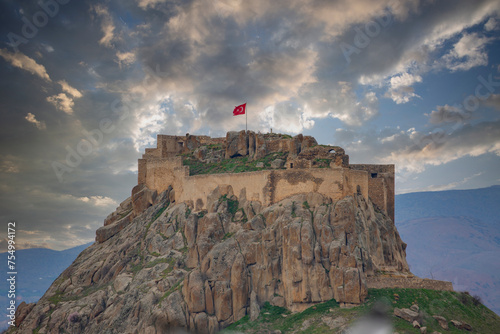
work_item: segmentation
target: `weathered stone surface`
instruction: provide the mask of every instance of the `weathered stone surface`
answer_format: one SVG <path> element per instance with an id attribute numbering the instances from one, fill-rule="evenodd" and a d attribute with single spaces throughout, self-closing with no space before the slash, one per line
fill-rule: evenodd
<path id="1" fill-rule="evenodd" d="M 219 322 L 227 320 L 232 314 L 232 291 L 228 283 L 224 281 L 216 281 L 214 288 L 214 300 L 215 314 Z"/>
<path id="2" fill-rule="evenodd" d="M 418 305 L 414 304 L 410 306 L 410 310 L 411 310 L 418 313 L 419 312 L 419 308 Z"/>
<path id="3" fill-rule="evenodd" d="M 472 326 L 464 322 L 459 321 L 455 320 L 451 320 L 449 321 L 453 324 L 452 325 L 459 329 L 464 329 L 470 331 L 472 331 Z"/>
<path id="4" fill-rule="evenodd" d="M 35 303 L 31 303 L 27 304 L 23 301 L 18 307 L 16 310 L 15 315 L 15 326 L 19 328 L 20 323 L 22 322 L 35 306 Z"/>
<path id="5" fill-rule="evenodd" d="M 226 158 L 232 158 L 238 156 L 244 156 L 248 155 L 249 135 L 243 130 L 239 132 L 228 132 L 226 136 Z"/>
<path id="6" fill-rule="evenodd" d="M 255 291 L 252 291 L 250 297 L 250 317 L 251 321 L 255 321 L 259 316 L 260 312 L 260 309 L 257 298 L 257 293 L 256 295 Z"/>
<path id="7" fill-rule="evenodd" d="M 271 168 L 275 169 L 279 169 L 284 167 L 285 161 L 282 159 L 276 159 L 271 162 Z"/>
<path id="8" fill-rule="evenodd" d="M 266 302 L 298 311 L 334 298 L 344 306 L 357 305 L 366 297 L 366 272 L 361 269 L 370 267 L 374 271 L 389 268 L 407 268 L 403 253 L 400 257 L 401 241 L 395 231 L 394 223 L 384 215 L 375 212 L 372 203 L 361 196 L 348 196 L 337 202 L 318 194 L 299 194 L 265 208 L 258 202 L 247 199 L 243 190 L 237 199 L 231 187 L 220 184 L 207 198 L 210 210 L 201 214 L 185 203 L 174 204 L 170 202 L 173 189 L 163 193 L 126 225 L 113 231 L 113 238 L 104 239 L 85 250 L 51 287 L 27 315 L 20 325 L 22 331 L 30 332 L 38 326 L 44 332 L 81 332 L 81 327 L 90 332 L 105 332 L 112 326 L 115 331 L 125 333 L 132 327 L 140 333 L 146 332 L 166 333 L 174 327 L 181 327 L 191 331 L 213 333 L 248 314 L 253 318 L 258 317 L 260 305 Z M 239 200 L 239 219 L 228 211 L 228 202 L 221 197 Z M 78 311 L 78 321 L 70 324 L 67 316 Z M 51 297 L 65 298 L 65 303 L 51 304 Z M 121 221 L 115 221 L 103 230 L 114 228 Z"/>
<path id="9" fill-rule="evenodd" d="M 116 277 L 113 284 L 114 289 L 118 292 L 122 292 L 128 287 L 132 280 L 132 275 L 128 274 L 121 274 Z"/>
<path id="10" fill-rule="evenodd" d="M 419 328 L 421 327 L 420 323 L 416 320 L 414 320 L 412 324 L 413 327 L 415 328 Z"/>
<path id="11" fill-rule="evenodd" d="M 420 333 L 423 334 L 427 334 L 427 327 L 423 326 L 425 327 L 420 327 Z"/>
<path id="12" fill-rule="evenodd" d="M 433 318 L 438 321 L 439 324 L 443 329 L 447 330 L 449 329 L 448 322 L 444 317 L 436 315 L 433 315 Z"/>
<path id="13" fill-rule="evenodd" d="M 184 287 L 183 294 L 188 308 L 191 313 L 196 313 L 205 311 L 206 302 L 205 299 L 205 291 L 203 282 L 202 275 L 199 269 L 197 269 L 192 271 L 184 281 Z"/>
<path id="14" fill-rule="evenodd" d="M 152 190 L 148 189 L 145 185 L 138 185 L 133 188 L 132 193 L 132 204 L 134 215 L 135 217 L 144 211 L 149 207 L 154 204 L 157 196 L 156 190 Z"/>
<path id="15" fill-rule="evenodd" d="M 394 311 L 394 315 L 407 321 L 411 323 L 416 320 L 418 319 L 419 315 L 418 313 L 406 308 L 401 308 L 403 309 L 397 308 L 395 308 Z"/>
<path id="16" fill-rule="evenodd" d="M 118 233 L 119 232 L 126 226 L 131 222 L 132 217 L 133 213 L 131 211 L 128 215 L 121 219 L 109 225 L 103 226 L 96 230 L 96 242 L 101 243 L 107 240 Z"/>
<path id="17" fill-rule="evenodd" d="M 115 211 L 108 215 L 104 222 L 104 226 L 107 226 L 124 217 L 132 210 L 132 197 L 129 197 L 121 203 L 120 204 Z"/>

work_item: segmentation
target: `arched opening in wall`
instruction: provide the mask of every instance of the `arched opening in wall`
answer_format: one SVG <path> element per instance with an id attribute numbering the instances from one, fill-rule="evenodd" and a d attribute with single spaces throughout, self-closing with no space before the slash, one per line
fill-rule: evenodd
<path id="1" fill-rule="evenodd" d="M 290 168 L 293 168 L 293 163 L 290 163 Z"/>
<path id="2" fill-rule="evenodd" d="M 331 154 L 335 154 L 336 153 L 335 149 L 331 149 L 331 151 L 330 149 L 328 153 Z"/>
<path id="3" fill-rule="evenodd" d="M 362 193 L 361 194 L 361 189 L 360 185 L 357 185 L 356 191 L 357 189 L 357 194 L 361 195 Z"/>
<path id="4" fill-rule="evenodd" d="M 371 178 L 377 178 L 378 174 L 379 173 L 371 173 Z"/>

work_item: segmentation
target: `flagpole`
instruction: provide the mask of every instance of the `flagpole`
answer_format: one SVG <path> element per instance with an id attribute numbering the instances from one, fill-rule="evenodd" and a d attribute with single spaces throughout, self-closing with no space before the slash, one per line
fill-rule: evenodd
<path id="1" fill-rule="evenodd" d="M 245 111 L 246 119 L 246 132 L 248 132 L 247 127 L 247 116 L 248 110 L 246 107 L 246 113 Z"/>

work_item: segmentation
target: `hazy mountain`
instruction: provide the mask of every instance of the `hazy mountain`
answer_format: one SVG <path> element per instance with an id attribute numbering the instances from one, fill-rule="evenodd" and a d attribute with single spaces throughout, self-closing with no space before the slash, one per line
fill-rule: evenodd
<path id="1" fill-rule="evenodd" d="M 28 302 L 35 302 L 42 296 L 52 283 L 76 258 L 83 250 L 93 243 L 90 243 L 62 251 L 58 251 L 42 248 L 38 248 L 19 250 L 16 251 L 17 280 L 16 285 L 17 290 L 16 293 L 17 306 L 23 301 Z M 7 284 L 0 284 L 0 305 L 4 311 L 8 305 L 9 301 L 7 297 L 8 288 Z M 0 324 L 0 330 L 7 328 L 7 320 L 2 317 Z M 8 253 L 0 253 L 1 262 L 7 264 L 7 257 Z"/>
<path id="2" fill-rule="evenodd" d="M 466 291 L 480 296 L 485 304 L 500 315 L 500 244 L 500 186 L 493 186 L 488 188 L 479 189 L 413 193 L 396 196 L 396 225 L 403 241 L 407 243 L 407 260 L 413 273 L 421 277 L 425 277 L 453 281 L 455 290 Z"/>

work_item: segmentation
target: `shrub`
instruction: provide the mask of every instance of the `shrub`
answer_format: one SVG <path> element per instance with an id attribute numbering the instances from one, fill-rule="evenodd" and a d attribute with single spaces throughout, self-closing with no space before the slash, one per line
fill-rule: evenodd
<path id="1" fill-rule="evenodd" d="M 482 304 L 482 300 L 480 296 L 476 295 L 475 294 L 472 298 L 472 302 L 474 305 L 475 306 L 481 305 Z"/>
<path id="2" fill-rule="evenodd" d="M 458 298 L 462 304 L 467 305 L 469 304 L 470 300 L 470 296 L 468 292 L 461 292 L 458 297 Z"/>
<path id="3" fill-rule="evenodd" d="M 76 322 L 80 321 L 80 317 L 78 312 L 75 312 L 71 313 L 68 317 L 68 321 L 72 323 L 76 323 Z"/>

